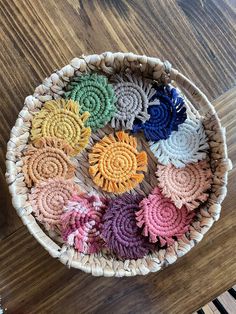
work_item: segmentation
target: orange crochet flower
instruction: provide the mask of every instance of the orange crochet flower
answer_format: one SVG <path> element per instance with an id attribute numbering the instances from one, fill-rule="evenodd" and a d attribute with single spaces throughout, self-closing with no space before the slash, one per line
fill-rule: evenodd
<path id="1" fill-rule="evenodd" d="M 158 165 L 156 174 L 159 180 L 159 186 L 162 190 L 163 194 L 171 199 L 178 208 L 180 208 L 184 205 L 189 209 L 187 210 L 192 210 L 198 207 L 200 203 L 206 201 L 209 195 L 206 191 L 211 188 L 212 178 L 212 174 L 209 163 L 205 160 L 197 163 L 188 164 L 185 168 L 176 168 L 170 164 L 166 166 Z"/>
<path id="2" fill-rule="evenodd" d="M 140 183 L 144 179 L 144 174 L 136 172 L 141 171 L 146 171 L 147 161 L 147 154 L 143 151 L 139 153 L 137 150 L 137 142 L 135 138 L 122 131 L 116 132 L 115 136 L 111 135 L 106 136 L 99 142 L 93 146 L 92 151 L 89 155 L 89 164 L 90 162 L 89 172 L 92 177 L 94 182 L 105 191 L 116 193 L 122 193 L 132 189 Z"/>
<path id="3" fill-rule="evenodd" d="M 57 100 L 53 100 L 46 102 L 42 108 L 35 116 L 32 121 L 31 137 L 32 141 L 37 140 L 42 137 L 56 137 L 64 140 L 71 145 L 74 150 L 73 155 L 78 154 L 88 143 L 91 132 L 91 129 L 84 126 L 84 124 L 89 117 L 90 113 L 84 112 L 81 116 L 79 113 L 79 107 L 78 103 L 72 100 L 67 101 L 63 99 L 59 99 Z"/>
<path id="4" fill-rule="evenodd" d="M 63 212 L 63 208 L 72 197 L 72 196 L 80 192 L 78 186 L 71 181 L 58 178 L 56 179 L 50 179 L 46 181 L 41 181 L 37 186 L 33 187 L 29 196 L 30 203 L 35 214 L 37 219 L 42 222 L 47 230 L 54 230 L 56 227 L 59 228 L 61 227 L 61 221 L 60 219 Z"/>
<path id="5" fill-rule="evenodd" d="M 75 167 L 67 156 L 73 152 L 72 147 L 64 141 L 56 138 L 47 137 L 49 138 L 42 138 L 36 141 L 35 143 L 28 146 L 23 158 L 23 162 L 24 164 L 22 170 L 24 174 L 26 184 L 30 187 L 35 183 L 46 180 L 50 178 L 54 178 L 59 177 L 67 179 L 74 177 Z"/>

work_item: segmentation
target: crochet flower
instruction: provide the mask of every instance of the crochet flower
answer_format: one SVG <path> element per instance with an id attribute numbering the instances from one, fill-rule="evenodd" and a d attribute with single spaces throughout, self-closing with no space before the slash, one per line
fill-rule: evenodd
<path id="1" fill-rule="evenodd" d="M 61 215 L 62 233 L 63 240 L 80 252 L 87 254 L 91 254 L 100 251 L 104 243 L 101 237 L 102 217 L 106 208 L 106 204 L 105 200 L 96 195 L 89 195 L 83 194 L 79 196 L 74 196 L 72 200 L 64 207 L 65 213 Z"/>
<path id="2" fill-rule="evenodd" d="M 149 81 L 141 77 L 134 76 L 127 74 L 124 76 L 117 75 L 112 78 L 114 82 L 113 86 L 115 94 L 117 100 L 115 104 L 116 108 L 116 111 L 111 121 L 111 127 L 118 129 L 122 128 L 125 129 L 132 129 L 134 120 L 139 119 L 142 123 L 146 121 L 150 117 L 147 111 L 149 104 L 149 99 L 154 95 L 155 91 Z"/>
<path id="3" fill-rule="evenodd" d="M 172 203 L 170 199 L 163 196 L 159 188 L 157 186 L 149 195 L 149 196 L 141 201 L 139 205 L 140 209 L 136 214 L 136 218 L 138 227 L 143 228 L 143 236 L 149 236 L 150 242 L 159 242 L 160 246 L 169 245 L 173 244 L 174 240 L 180 237 L 188 231 L 190 222 L 191 222 L 194 216 L 194 212 L 189 212 L 185 206 L 178 208 Z"/>
<path id="4" fill-rule="evenodd" d="M 170 164 L 166 166 L 158 165 L 156 174 L 159 180 L 159 185 L 162 190 L 162 192 L 165 196 L 170 198 L 179 209 L 184 205 L 189 209 L 187 210 L 192 210 L 198 207 L 200 203 L 206 201 L 209 195 L 206 191 L 210 189 L 212 181 L 212 174 L 209 163 L 205 160 L 197 163 L 189 164 L 183 168 L 176 168 Z"/>
<path id="5" fill-rule="evenodd" d="M 65 141 L 54 138 L 47 138 L 42 138 L 33 144 L 28 145 L 27 149 L 24 153 L 22 170 L 24 174 L 26 184 L 30 187 L 35 183 L 39 183 L 40 181 L 44 181 L 50 178 L 54 178 L 59 177 L 66 179 L 74 177 L 75 167 L 68 157 L 68 154 L 72 154 L 73 150 Z"/>
<path id="6" fill-rule="evenodd" d="M 59 178 L 54 179 L 50 179 L 46 181 L 41 181 L 31 190 L 31 194 L 29 195 L 29 199 L 32 209 L 35 214 L 37 219 L 42 222 L 47 230 L 52 230 L 56 228 L 60 228 L 60 217 L 63 212 L 63 208 L 67 203 L 71 199 L 72 195 L 78 193 L 78 188 L 72 181 Z"/>
<path id="7" fill-rule="evenodd" d="M 205 159 L 207 154 L 207 151 L 209 147 L 204 129 L 202 124 L 200 120 L 187 119 L 184 123 L 179 126 L 177 131 L 172 132 L 172 133 L 168 139 L 150 143 L 150 148 L 154 155 L 158 160 L 161 163 L 165 165 L 172 163 L 175 167 L 179 168 L 183 167 L 187 164 L 199 161 Z"/>
<path id="8" fill-rule="evenodd" d="M 135 138 L 122 131 L 116 132 L 115 136 L 111 135 L 106 136 L 99 142 L 93 146 L 92 151 L 89 155 L 89 164 L 90 162 L 89 172 L 95 184 L 102 188 L 104 191 L 116 193 L 121 193 L 130 190 L 139 184 L 143 180 L 144 176 L 142 173 L 137 173 L 140 171 L 146 171 L 147 161 L 147 154 L 143 151 L 139 153 L 137 150 L 137 142 Z"/>
<path id="9" fill-rule="evenodd" d="M 153 104 L 148 107 L 148 113 L 151 118 L 144 123 L 138 120 L 134 122 L 133 131 L 135 133 L 142 130 L 145 136 L 148 141 L 158 141 L 161 139 L 167 139 L 170 135 L 172 131 L 177 131 L 179 125 L 185 121 L 187 116 L 186 113 L 186 109 L 184 101 L 179 95 L 176 89 L 169 86 L 162 86 L 157 88 L 156 93 L 151 100 Z"/>
<path id="10" fill-rule="evenodd" d="M 86 128 L 84 125 L 89 116 L 89 112 L 84 112 L 81 116 L 79 113 L 79 108 L 77 103 L 71 100 L 67 101 L 63 99 L 59 99 L 57 100 L 53 100 L 46 102 L 42 108 L 35 116 L 32 121 L 31 138 L 33 141 L 37 140 L 42 137 L 56 137 L 60 139 L 65 140 L 73 149 L 73 155 L 78 154 L 88 143 L 91 132 L 91 128 Z"/>
<path id="11" fill-rule="evenodd" d="M 94 74 L 88 74 L 77 77 L 74 77 L 72 81 L 68 84 L 67 88 L 68 92 L 65 93 L 65 97 L 72 99 L 78 102 L 80 106 L 80 112 L 83 113 L 87 111 L 90 113 L 90 117 L 86 123 L 86 125 L 90 127 L 95 131 L 100 128 L 104 127 L 111 119 L 114 114 L 115 110 L 115 105 L 114 107 L 115 100 L 114 91 L 111 84 L 108 84 L 107 78 L 105 76 Z"/>
<path id="12" fill-rule="evenodd" d="M 150 246 L 146 238 L 141 235 L 141 230 L 137 227 L 135 217 L 135 213 L 139 208 L 139 203 L 142 198 L 140 195 L 132 195 L 127 193 L 111 201 L 103 218 L 103 228 L 102 235 L 106 243 L 107 247 L 115 253 L 119 257 L 125 259 L 136 259 L 141 258 L 148 254 Z"/>

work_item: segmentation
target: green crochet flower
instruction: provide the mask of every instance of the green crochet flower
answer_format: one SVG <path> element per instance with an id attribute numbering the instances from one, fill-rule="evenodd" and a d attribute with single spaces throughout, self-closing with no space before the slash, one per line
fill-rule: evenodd
<path id="1" fill-rule="evenodd" d="M 80 106 L 80 113 L 88 111 L 90 114 L 90 116 L 85 125 L 91 127 L 95 131 L 100 128 L 104 127 L 111 119 L 115 112 L 115 94 L 111 84 L 108 84 L 108 80 L 105 76 L 94 74 L 86 74 L 78 77 L 74 77 L 67 87 L 67 92 L 63 95 L 67 99 L 71 99 L 78 102 Z"/>

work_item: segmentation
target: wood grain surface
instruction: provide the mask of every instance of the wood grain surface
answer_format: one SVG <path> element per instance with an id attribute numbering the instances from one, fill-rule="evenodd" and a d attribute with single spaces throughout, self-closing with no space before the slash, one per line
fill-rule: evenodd
<path id="1" fill-rule="evenodd" d="M 95 278 L 77 270 L 67 269 L 59 262 L 50 257 L 26 230 L 12 207 L 4 177 L 6 144 L 12 127 L 27 95 L 31 94 L 37 85 L 54 70 L 66 64 L 74 57 L 83 54 L 100 53 L 104 51 L 129 51 L 167 59 L 200 87 L 213 102 L 226 128 L 229 153 L 232 163 L 236 163 L 236 6 L 235 0 L 226 1 L 218 0 L 149 0 L 145 1 L 96 0 L 0 0 L 0 122 L 0 194 L 0 294 L 9 314 L 34 313 L 147 313 L 190 314 L 236 283 L 236 191 L 235 168 L 230 172 L 228 194 L 224 202 L 221 219 L 217 222 L 199 245 L 175 264 L 159 273 L 141 277 L 116 279 L 112 278 Z"/>

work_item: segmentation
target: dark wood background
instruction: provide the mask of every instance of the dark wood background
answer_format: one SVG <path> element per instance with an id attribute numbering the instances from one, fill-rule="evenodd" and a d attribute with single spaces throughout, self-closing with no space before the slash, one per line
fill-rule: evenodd
<path id="1" fill-rule="evenodd" d="M 227 130 L 229 154 L 232 161 L 236 163 L 236 23 L 236 1 L 208 0 L 164 0 L 154 1 L 131 0 L 127 1 L 115 0 L 0 0 L 0 141 L 0 163 L 1 167 L 0 188 L 0 291 L 3 303 L 8 309 L 8 313 L 102 313 L 146 313 L 189 314 L 236 283 L 236 190 L 235 169 L 230 173 L 228 195 L 224 202 L 221 219 L 217 222 L 199 245 L 175 264 L 161 272 L 143 277 L 125 278 L 96 278 L 74 269 L 68 269 L 48 255 L 27 231 L 13 209 L 4 177 L 6 144 L 12 127 L 27 95 L 31 94 L 37 85 L 54 70 L 66 64 L 74 57 L 83 54 L 100 53 L 104 51 L 129 51 L 167 59 L 200 87 L 213 102 Z"/>

